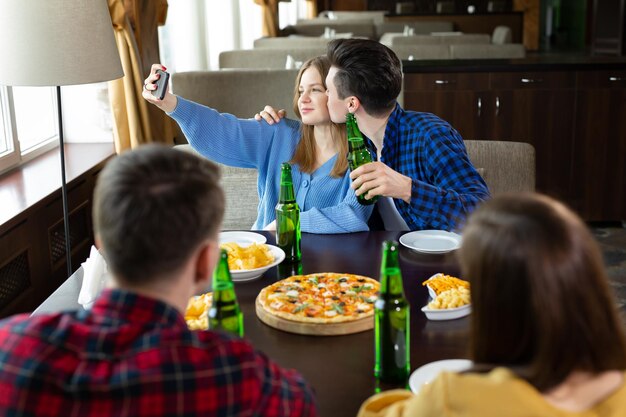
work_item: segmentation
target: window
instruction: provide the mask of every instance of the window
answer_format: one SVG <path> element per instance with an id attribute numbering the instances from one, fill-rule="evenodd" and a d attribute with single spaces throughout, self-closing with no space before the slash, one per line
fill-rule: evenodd
<path id="1" fill-rule="evenodd" d="M 0 87 L 0 172 L 5 171 L 50 149 L 57 146 L 58 132 L 55 87 Z"/>
<path id="2" fill-rule="evenodd" d="M 13 100 L 15 111 L 15 116 L 17 131 L 17 135 L 22 153 L 27 153 L 47 142 L 52 141 L 57 137 L 58 133 L 56 118 L 56 95 L 55 88 L 43 87 L 13 87 Z"/>

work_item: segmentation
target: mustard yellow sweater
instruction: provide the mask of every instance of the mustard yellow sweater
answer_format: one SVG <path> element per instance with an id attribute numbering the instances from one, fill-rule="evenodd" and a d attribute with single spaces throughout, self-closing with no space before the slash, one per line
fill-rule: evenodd
<path id="1" fill-rule="evenodd" d="M 506 368 L 497 368 L 486 374 L 460 374 L 444 372 L 432 383 L 423 387 L 417 396 L 406 390 L 396 390 L 384 392 L 369 398 L 361 407 L 358 417 L 444 417 L 448 416 L 461 417 L 621 417 L 626 416 L 626 383 L 606 398 L 587 411 L 581 412 L 570 412 L 558 409 L 546 401 L 534 387 L 517 377 Z"/>

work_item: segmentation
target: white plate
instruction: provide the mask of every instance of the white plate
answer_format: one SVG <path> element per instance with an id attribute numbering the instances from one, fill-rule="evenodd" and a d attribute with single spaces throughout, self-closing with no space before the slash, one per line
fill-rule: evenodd
<path id="1" fill-rule="evenodd" d="M 241 246 L 248 246 L 253 243 L 261 244 L 266 242 L 267 240 L 265 236 L 257 233 L 242 231 L 229 231 L 225 232 L 221 232 L 219 235 L 219 244 L 225 243 L 232 242 L 239 244 Z"/>
<path id="2" fill-rule="evenodd" d="M 465 359 L 449 359 L 447 360 L 442 360 L 429 363 L 415 370 L 410 376 L 409 381 L 409 385 L 413 393 L 418 393 L 423 385 L 431 383 L 442 371 L 460 372 L 469 369 L 472 365 L 472 361 Z"/>
<path id="3" fill-rule="evenodd" d="M 407 233 L 401 236 L 399 240 L 402 245 L 418 252 L 433 254 L 439 254 L 446 253 L 459 248 L 461 243 L 461 236 L 455 233 L 441 230 L 422 230 Z"/>
<path id="4" fill-rule="evenodd" d="M 267 244 L 267 245 L 274 256 L 274 261 L 269 264 L 259 268 L 247 270 L 230 270 L 231 276 L 233 281 L 236 282 L 248 281 L 256 279 L 260 277 L 269 269 L 277 265 L 284 260 L 285 254 L 283 250 L 275 246 Z"/>
<path id="5" fill-rule="evenodd" d="M 425 313 L 426 317 L 430 320 L 449 320 L 461 318 L 466 316 L 471 313 L 471 304 L 468 304 L 457 308 L 439 309 L 431 309 L 426 306 L 422 307 L 421 311 Z"/>

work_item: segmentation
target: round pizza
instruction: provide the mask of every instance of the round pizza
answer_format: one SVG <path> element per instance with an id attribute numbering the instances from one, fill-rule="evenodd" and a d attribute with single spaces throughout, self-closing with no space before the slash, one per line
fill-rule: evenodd
<path id="1" fill-rule="evenodd" d="M 379 288 L 379 282 L 371 278 L 352 274 L 332 273 L 318 273 L 307 275 L 295 275 L 277 282 L 263 289 L 257 299 L 257 304 L 268 314 L 288 320 L 305 323 L 342 323 L 372 317 L 374 313 L 374 306 Z"/>

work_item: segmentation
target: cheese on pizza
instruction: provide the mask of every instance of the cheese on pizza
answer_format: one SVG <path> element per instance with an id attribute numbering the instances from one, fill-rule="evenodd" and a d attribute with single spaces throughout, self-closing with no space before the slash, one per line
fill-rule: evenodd
<path id="1" fill-rule="evenodd" d="M 379 282 L 368 277 L 351 274 L 329 273 L 319 273 L 307 275 L 296 275 L 277 282 L 263 289 L 259 295 L 257 301 L 267 313 L 289 320 L 306 323 L 339 323 L 358 320 L 373 316 L 374 306 L 379 288 Z"/>

